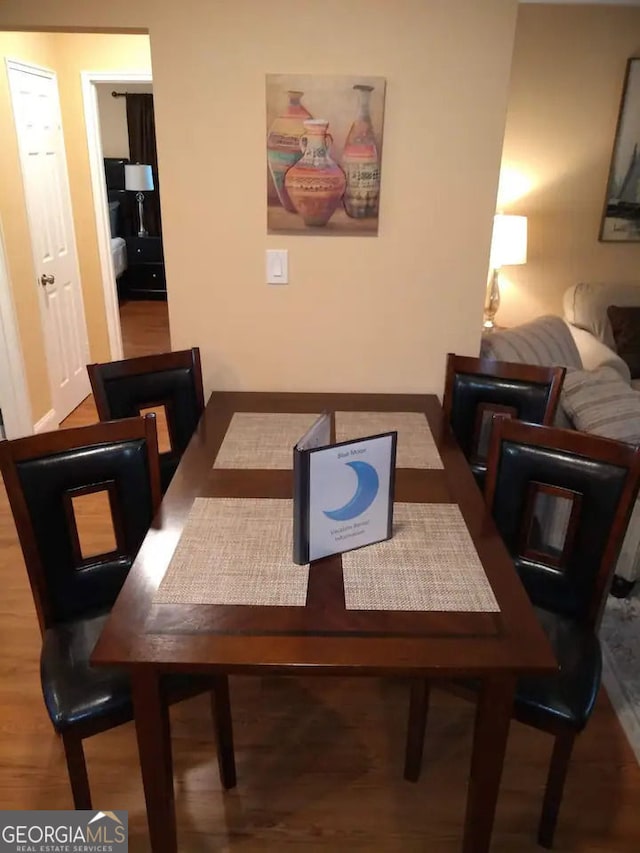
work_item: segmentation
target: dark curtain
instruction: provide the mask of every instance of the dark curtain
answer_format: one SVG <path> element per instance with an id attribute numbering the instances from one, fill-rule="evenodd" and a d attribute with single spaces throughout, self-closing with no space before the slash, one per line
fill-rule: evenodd
<path id="1" fill-rule="evenodd" d="M 151 165 L 153 174 L 154 190 L 145 193 L 144 208 L 144 216 L 145 226 L 150 236 L 162 236 L 160 205 L 160 190 L 158 176 L 153 94 L 126 94 L 126 104 L 130 157 L 130 162 Z"/>

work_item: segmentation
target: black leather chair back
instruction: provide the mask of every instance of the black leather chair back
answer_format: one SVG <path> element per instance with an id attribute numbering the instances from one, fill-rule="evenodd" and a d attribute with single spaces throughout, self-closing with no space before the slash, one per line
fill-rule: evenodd
<path id="1" fill-rule="evenodd" d="M 45 627 L 111 608 L 117 596 L 151 522 L 160 500 L 160 491 L 155 416 L 151 416 L 50 433 L 3 443 L 0 449 L 0 461 L 42 626 Z M 107 492 L 112 514 L 115 549 L 109 553 L 83 558 L 73 506 L 73 498 L 99 491 Z"/>
<path id="2" fill-rule="evenodd" d="M 561 430 L 501 419 L 494 425 L 490 451 L 485 496 L 497 526 L 532 602 L 537 606 L 588 624 L 598 620 L 638 488 L 640 451 L 620 443 L 570 430 Z"/>
<path id="3" fill-rule="evenodd" d="M 161 476 L 163 491 L 166 489 L 189 442 L 204 409 L 204 396 L 199 351 L 198 347 L 189 350 L 142 357 L 115 362 L 87 366 L 99 416 L 102 421 L 136 416 L 143 410 L 163 406 L 165 410 L 171 449 L 160 454 Z"/>
<path id="4" fill-rule="evenodd" d="M 444 408 L 453 432 L 479 483 L 483 486 L 492 419 L 496 414 L 539 424 L 552 424 L 565 371 L 562 367 L 552 368 L 492 361 L 448 354 Z"/>

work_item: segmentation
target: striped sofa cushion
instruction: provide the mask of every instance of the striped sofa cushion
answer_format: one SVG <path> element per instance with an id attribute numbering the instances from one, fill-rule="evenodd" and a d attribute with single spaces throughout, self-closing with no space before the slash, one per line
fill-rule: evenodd
<path id="1" fill-rule="evenodd" d="M 578 430 L 614 439 L 634 445 L 640 444 L 640 392 L 631 388 L 614 368 L 602 367 L 593 371 L 587 371 L 569 368 L 566 373 L 561 395 L 561 405 L 566 414 Z"/>
<path id="2" fill-rule="evenodd" d="M 481 356 L 495 360 L 545 366 L 560 366 L 582 368 L 581 358 L 571 333 L 565 321 L 558 317 L 549 315 L 508 330 L 496 331 L 483 336 L 481 346 Z"/>

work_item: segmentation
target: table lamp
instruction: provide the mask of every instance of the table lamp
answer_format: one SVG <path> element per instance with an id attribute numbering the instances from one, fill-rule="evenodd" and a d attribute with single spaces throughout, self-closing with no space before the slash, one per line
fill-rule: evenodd
<path id="1" fill-rule="evenodd" d="M 526 264 L 527 256 L 527 217 L 523 216 L 495 214 L 491 247 L 490 264 L 492 271 L 485 307 L 483 327 L 485 331 L 492 331 L 495 325 L 494 319 L 500 304 L 500 295 L 499 276 L 501 266 Z"/>
<path id="2" fill-rule="evenodd" d="M 138 236 L 143 237 L 148 236 L 148 233 L 144 226 L 143 210 L 144 198 L 144 192 L 154 190 L 153 178 L 151 165 L 141 164 L 125 164 L 125 190 L 136 192 L 136 199 L 138 203 L 139 225 Z"/>

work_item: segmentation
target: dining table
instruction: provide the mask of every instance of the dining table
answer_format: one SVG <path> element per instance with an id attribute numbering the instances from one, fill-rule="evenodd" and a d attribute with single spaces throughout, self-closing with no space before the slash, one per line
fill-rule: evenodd
<path id="1" fill-rule="evenodd" d="M 371 394 L 215 391 L 211 396 L 90 658 L 93 665 L 116 665 L 129 670 L 151 848 L 156 853 L 173 853 L 178 849 L 168 711 L 160 684 L 166 674 L 392 677 L 430 682 L 474 679 L 478 689 L 465 815 L 461 815 L 463 853 L 489 851 L 517 678 L 522 675 L 550 673 L 557 668 L 555 657 L 435 394 Z M 397 430 L 393 538 L 299 566 L 292 560 L 293 446 L 321 413 L 333 412 L 335 442 Z"/>

